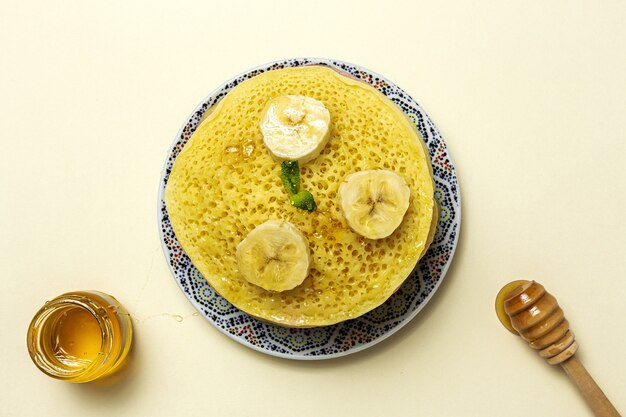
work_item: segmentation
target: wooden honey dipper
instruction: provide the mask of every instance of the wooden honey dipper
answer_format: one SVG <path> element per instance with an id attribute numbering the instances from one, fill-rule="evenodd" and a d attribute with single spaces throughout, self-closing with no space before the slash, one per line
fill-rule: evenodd
<path id="1" fill-rule="evenodd" d="M 621 417 L 618 412 L 580 362 L 574 355 L 578 349 L 578 345 L 561 308 L 554 297 L 546 291 L 542 285 L 534 281 L 515 281 L 503 286 L 496 300 L 496 310 L 503 325 L 513 332 L 518 334 L 550 364 L 555 365 L 560 364 L 568 376 L 578 388 L 595 415 L 599 417 Z"/>

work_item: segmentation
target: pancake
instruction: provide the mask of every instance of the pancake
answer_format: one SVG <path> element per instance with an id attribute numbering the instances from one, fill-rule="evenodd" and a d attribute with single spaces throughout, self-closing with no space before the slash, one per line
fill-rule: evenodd
<path id="1" fill-rule="evenodd" d="M 175 161 L 165 191 L 166 205 L 176 237 L 191 260 L 213 288 L 236 307 L 260 319 L 291 327 L 309 327 L 329 325 L 360 316 L 378 306 L 394 293 L 413 270 L 434 236 L 437 215 L 430 162 L 424 144 L 415 127 L 397 106 L 375 89 L 322 66 L 310 66 L 268 71 L 243 82 L 230 91 L 201 123 Z M 320 155 L 300 168 L 302 186 L 315 196 L 318 208 L 312 213 L 292 207 L 280 178 L 281 168 L 265 148 L 259 126 L 261 115 L 268 101 L 280 95 L 305 95 L 322 101 L 331 114 L 330 139 Z M 271 219 L 286 220 L 299 228 L 309 242 L 312 262 L 310 272 L 302 284 L 291 290 L 282 292 L 268 291 L 247 282 L 239 273 L 235 256 L 236 246 L 257 226 Z M 360 170 L 389 169 L 405 178 L 411 192 L 409 208 L 401 224 L 390 237 L 377 240 L 366 239 L 351 230 L 343 217 L 337 196 L 339 185 L 347 175 Z"/>

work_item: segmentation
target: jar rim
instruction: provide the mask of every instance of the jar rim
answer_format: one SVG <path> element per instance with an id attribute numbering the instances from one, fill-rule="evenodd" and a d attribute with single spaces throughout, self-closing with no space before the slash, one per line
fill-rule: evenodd
<path id="1" fill-rule="evenodd" d="M 112 351 L 113 343 L 111 335 L 113 331 L 113 325 L 111 320 L 101 307 L 87 296 L 74 293 L 65 293 L 45 303 L 43 307 L 36 313 L 31 322 L 28 330 L 27 341 L 28 350 L 32 360 L 41 371 L 57 379 L 71 379 L 98 369 L 109 360 Z M 50 321 L 59 311 L 70 308 L 79 308 L 88 312 L 97 321 L 100 328 L 102 339 L 98 356 L 83 367 L 78 367 L 74 369 L 63 368 L 54 363 L 51 359 L 39 353 L 39 339 L 45 328 L 54 323 Z"/>

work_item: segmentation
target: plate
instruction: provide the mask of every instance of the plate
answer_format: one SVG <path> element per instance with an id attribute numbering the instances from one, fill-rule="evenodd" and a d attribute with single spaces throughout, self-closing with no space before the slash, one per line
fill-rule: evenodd
<path id="1" fill-rule="evenodd" d="M 360 66 L 336 60 L 313 58 L 300 58 L 277 61 L 254 68 L 231 79 L 209 94 L 187 119 L 178 133 L 169 151 L 161 176 L 158 200 L 158 223 L 163 250 L 174 278 L 185 295 L 196 309 L 219 330 L 234 340 L 262 353 L 285 358 L 303 360 L 326 359 L 342 356 L 363 350 L 389 337 L 414 318 L 432 297 L 440 285 L 453 258 L 459 235 L 461 215 L 459 186 L 454 166 L 440 133 L 432 121 L 416 101 L 400 88 L 381 76 Z M 199 271 L 195 268 L 177 240 L 171 225 L 164 200 L 164 193 L 172 167 L 177 157 L 195 130 L 205 112 L 219 101 L 238 84 L 263 72 L 289 67 L 297 67 L 306 65 L 323 65 L 345 72 L 377 89 L 398 105 L 417 127 L 426 143 L 432 163 L 435 186 L 435 196 L 440 208 L 440 216 L 435 237 L 428 251 L 398 291 L 379 307 L 360 317 L 334 325 L 307 329 L 286 328 L 260 321 L 238 309 L 214 291 Z"/>

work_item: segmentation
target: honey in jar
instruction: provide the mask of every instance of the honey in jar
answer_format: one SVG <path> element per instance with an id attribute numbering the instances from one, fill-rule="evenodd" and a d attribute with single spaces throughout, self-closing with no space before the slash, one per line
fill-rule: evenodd
<path id="1" fill-rule="evenodd" d="M 27 338 L 28 350 L 33 361 L 40 370 L 49 376 L 70 382 L 88 382 L 112 374 L 122 365 L 130 349 L 132 338 L 132 326 L 128 312 L 113 296 L 97 291 L 78 291 L 64 294 L 46 303 L 37 313 L 29 326 Z"/>

